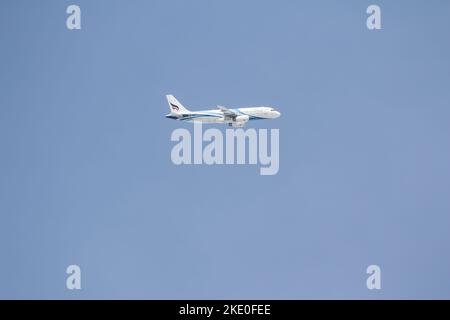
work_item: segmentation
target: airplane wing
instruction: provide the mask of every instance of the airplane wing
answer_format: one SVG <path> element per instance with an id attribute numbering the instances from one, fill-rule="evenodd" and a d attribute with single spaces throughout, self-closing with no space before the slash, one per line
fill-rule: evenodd
<path id="1" fill-rule="evenodd" d="M 224 115 L 228 117 L 234 118 L 239 115 L 234 111 L 222 106 L 217 106 L 219 110 L 223 112 Z"/>

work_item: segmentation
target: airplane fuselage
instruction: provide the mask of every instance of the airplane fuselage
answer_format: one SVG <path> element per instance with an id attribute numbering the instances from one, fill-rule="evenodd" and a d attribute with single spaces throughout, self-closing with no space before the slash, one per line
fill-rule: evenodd
<path id="1" fill-rule="evenodd" d="M 280 113 L 273 108 L 261 106 L 261 107 L 238 108 L 232 109 L 226 108 L 222 106 L 218 106 L 217 109 L 213 109 L 198 111 L 191 111 L 187 109 L 172 95 L 168 95 L 166 96 L 171 114 L 166 115 L 167 118 L 189 122 L 214 123 L 226 123 L 230 126 L 238 128 L 242 127 L 250 120 L 272 119 L 280 117 Z"/>
<path id="2" fill-rule="evenodd" d="M 244 108 L 228 109 L 231 111 L 236 113 L 237 117 L 232 117 L 224 115 L 220 110 L 216 109 L 205 110 L 199 111 L 192 111 L 181 114 L 169 114 L 165 116 L 168 118 L 190 122 L 217 123 L 232 123 L 237 120 L 241 119 L 247 121 L 252 120 L 273 119 L 279 117 L 280 113 L 272 108 L 266 107 L 251 107 L 249 108 Z"/>

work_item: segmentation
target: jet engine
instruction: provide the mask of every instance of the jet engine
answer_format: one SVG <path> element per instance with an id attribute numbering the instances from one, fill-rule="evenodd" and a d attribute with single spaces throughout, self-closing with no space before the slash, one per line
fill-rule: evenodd
<path id="1" fill-rule="evenodd" d="M 241 115 L 237 116 L 234 120 L 236 122 L 240 122 L 245 123 L 249 120 L 249 116 L 247 115 Z"/>
<path id="2" fill-rule="evenodd" d="M 240 128 L 244 127 L 245 123 L 249 120 L 249 116 L 245 115 L 240 115 L 236 117 L 235 117 L 231 123 L 229 123 L 229 126 L 231 126 L 234 128 Z"/>
<path id="3" fill-rule="evenodd" d="M 229 126 L 231 126 L 235 128 L 240 128 L 244 127 L 245 123 L 249 120 L 249 116 L 245 115 L 240 115 L 236 117 L 235 117 L 232 122 L 229 123 Z"/>

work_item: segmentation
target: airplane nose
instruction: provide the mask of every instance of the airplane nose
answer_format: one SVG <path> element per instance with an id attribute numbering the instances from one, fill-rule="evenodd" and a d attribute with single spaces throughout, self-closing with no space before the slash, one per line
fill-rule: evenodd
<path id="1" fill-rule="evenodd" d="M 275 111 L 275 116 L 276 118 L 280 117 L 281 113 L 279 111 Z"/>

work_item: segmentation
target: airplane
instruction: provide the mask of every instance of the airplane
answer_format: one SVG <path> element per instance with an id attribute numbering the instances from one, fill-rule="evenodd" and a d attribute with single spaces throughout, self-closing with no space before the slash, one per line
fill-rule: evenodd
<path id="1" fill-rule="evenodd" d="M 200 111 L 190 111 L 183 106 L 173 95 L 166 95 L 170 110 L 170 114 L 166 114 L 166 118 L 183 121 L 191 122 L 214 123 L 227 123 L 230 127 L 241 128 L 250 120 L 271 119 L 277 118 L 282 114 L 271 107 L 265 107 L 263 106 L 259 107 L 241 108 L 231 109 L 221 106 L 217 106 L 217 109 L 204 110 Z"/>

